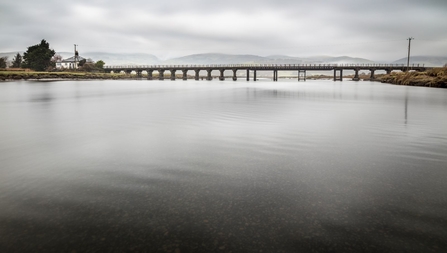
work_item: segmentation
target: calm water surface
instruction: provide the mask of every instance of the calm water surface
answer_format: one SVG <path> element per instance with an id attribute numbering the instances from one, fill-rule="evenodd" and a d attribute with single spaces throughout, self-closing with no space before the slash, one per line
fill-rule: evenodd
<path id="1" fill-rule="evenodd" d="M 317 81 L 244 82 L 220 81 L 112 81 L 12 82 L 0 83 L 0 252 L 315 252 L 445 252 L 447 248 L 447 90 L 396 86 L 378 83 Z"/>

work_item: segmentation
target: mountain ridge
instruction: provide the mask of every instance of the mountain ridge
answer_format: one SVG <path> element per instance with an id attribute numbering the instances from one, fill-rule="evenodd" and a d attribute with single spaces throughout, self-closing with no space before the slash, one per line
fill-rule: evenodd
<path id="1" fill-rule="evenodd" d="M 91 59 L 95 61 L 102 60 L 108 65 L 153 65 L 158 64 L 162 65 L 175 64 L 228 64 L 342 64 L 346 63 L 361 64 L 386 63 L 387 64 L 406 64 L 407 60 L 406 57 L 393 61 L 374 61 L 363 58 L 347 56 L 321 56 L 300 57 L 284 55 L 275 55 L 263 56 L 248 54 L 236 54 L 210 53 L 194 54 L 162 60 L 154 55 L 146 53 L 119 53 L 97 52 L 80 53 L 82 57 Z M 444 66 L 447 62 L 447 56 L 412 56 L 410 59 L 410 64 L 424 64 L 425 66 L 436 67 Z M 10 63 L 17 53 L 24 54 L 19 51 L 17 52 L 6 52 L 0 53 L 0 57 L 7 56 Z M 64 58 L 68 58 L 72 56 L 73 52 L 56 52 Z"/>
<path id="2" fill-rule="evenodd" d="M 439 67 L 443 66 L 447 64 L 447 56 L 443 57 L 444 56 L 411 56 L 410 59 L 410 64 L 424 64 L 425 66 L 434 67 Z M 394 64 L 406 64 L 407 62 L 407 58 L 405 57 L 392 62 Z"/>

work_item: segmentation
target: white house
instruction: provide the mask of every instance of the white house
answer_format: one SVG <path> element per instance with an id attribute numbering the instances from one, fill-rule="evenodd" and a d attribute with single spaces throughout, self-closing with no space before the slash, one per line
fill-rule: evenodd
<path id="1" fill-rule="evenodd" d="M 65 68 L 66 69 L 77 69 L 78 67 L 79 62 L 82 60 L 88 60 L 78 55 L 75 63 L 75 56 L 72 56 L 72 57 L 56 62 L 56 68 L 59 69 Z"/>

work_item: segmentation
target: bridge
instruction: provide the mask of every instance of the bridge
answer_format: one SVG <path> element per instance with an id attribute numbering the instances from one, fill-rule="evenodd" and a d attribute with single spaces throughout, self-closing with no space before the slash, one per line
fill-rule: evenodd
<path id="1" fill-rule="evenodd" d="M 212 65 L 162 65 L 116 66 L 104 66 L 105 71 L 111 73 L 119 73 L 124 72 L 128 74 L 134 72 L 140 77 L 145 70 L 148 80 L 154 80 L 153 73 L 158 71 L 158 80 L 164 80 L 164 75 L 166 71 L 170 71 L 170 80 L 176 80 L 176 72 L 181 70 L 183 81 L 188 79 L 187 71 L 195 71 L 194 80 L 200 80 L 200 71 L 207 71 L 206 80 L 212 80 L 212 71 L 220 71 L 219 80 L 225 80 L 224 71 L 233 71 L 232 78 L 235 82 L 238 78 L 237 71 L 246 71 L 246 80 L 250 81 L 250 72 L 253 72 L 253 80 L 257 81 L 257 73 L 260 71 L 269 71 L 273 72 L 273 81 L 278 81 L 278 71 L 296 71 L 298 74 L 298 81 L 302 80 L 306 80 L 306 71 L 333 71 L 333 81 L 342 81 L 343 71 L 348 70 L 354 71 L 353 81 L 359 81 L 359 71 L 365 70 L 370 72 L 370 79 L 375 80 L 375 71 L 384 71 L 388 74 L 394 71 L 424 71 L 427 69 L 424 65 L 414 64 L 408 67 L 402 64 L 229 64 L 223 65 L 216 64 Z"/>

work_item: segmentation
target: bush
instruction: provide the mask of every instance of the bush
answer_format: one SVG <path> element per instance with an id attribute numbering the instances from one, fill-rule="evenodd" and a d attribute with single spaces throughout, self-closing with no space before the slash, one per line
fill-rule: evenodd
<path id="1" fill-rule="evenodd" d="M 7 66 L 7 57 L 1 57 L 0 60 L 0 68 L 6 68 Z"/>
<path id="2" fill-rule="evenodd" d="M 105 64 L 105 62 L 101 60 L 100 60 L 96 62 L 95 65 L 98 69 L 103 69 L 103 68 Z"/>
<path id="3" fill-rule="evenodd" d="M 91 63 L 85 63 L 81 66 L 83 67 L 80 67 L 80 70 L 88 72 L 94 72 L 96 71 L 96 67 L 95 64 Z"/>

